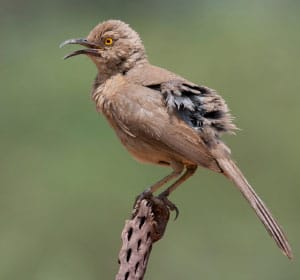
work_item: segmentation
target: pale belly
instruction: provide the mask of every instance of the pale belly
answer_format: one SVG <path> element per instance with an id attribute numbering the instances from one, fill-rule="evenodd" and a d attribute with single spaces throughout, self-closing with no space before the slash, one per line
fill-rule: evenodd
<path id="1" fill-rule="evenodd" d="M 154 140 L 144 139 L 141 137 L 133 137 L 125 133 L 121 130 L 114 128 L 115 131 L 122 143 L 133 157 L 139 162 L 155 164 L 162 165 L 172 165 L 173 162 L 181 163 L 184 165 L 193 165 L 197 164 L 193 162 L 188 160 L 182 156 L 171 150 L 162 143 Z"/>

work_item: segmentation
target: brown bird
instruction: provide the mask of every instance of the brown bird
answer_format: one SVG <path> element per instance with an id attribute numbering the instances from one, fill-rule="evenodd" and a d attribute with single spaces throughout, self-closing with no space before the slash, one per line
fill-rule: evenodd
<path id="1" fill-rule="evenodd" d="M 144 46 L 138 34 L 126 24 L 118 20 L 109 20 L 96 26 L 85 39 L 71 39 L 62 43 L 61 47 L 68 44 L 78 44 L 86 47 L 66 55 L 65 59 L 81 54 L 87 55 L 96 65 L 98 73 L 94 82 L 92 92 L 92 97 L 96 104 L 97 110 L 103 113 L 123 144 L 138 161 L 172 167 L 173 171 L 168 175 L 150 187 L 148 191 L 152 193 L 171 180 L 179 178 L 160 195 L 174 209 L 172 203 L 167 200 L 167 196 L 186 180 L 193 175 L 199 165 L 224 175 L 234 183 L 248 201 L 271 236 L 286 256 L 292 259 L 292 251 L 285 235 L 271 213 L 250 185 L 230 156 L 230 150 L 219 138 L 224 133 L 233 133 L 236 127 L 232 122 L 232 118 L 225 102 L 213 89 L 195 84 L 169 71 L 150 64 L 147 58 Z"/>

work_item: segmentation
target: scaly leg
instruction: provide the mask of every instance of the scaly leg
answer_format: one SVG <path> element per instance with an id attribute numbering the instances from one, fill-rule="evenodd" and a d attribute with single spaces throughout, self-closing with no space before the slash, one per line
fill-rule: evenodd
<path id="1" fill-rule="evenodd" d="M 168 197 L 175 189 L 190 177 L 194 174 L 197 168 L 197 165 L 189 165 L 191 166 L 187 166 L 186 169 L 185 173 L 176 181 L 164 191 L 161 193 L 160 193 L 158 197 L 162 200 L 163 200 L 166 205 L 168 206 L 171 211 L 175 211 L 175 218 L 176 220 L 179 214 L 179 211 L 176 205 L 169 200 Z"/>
<path id="2" fill-rule="evenodd" d="M 197 165 L 188 165 L 190 166 L 186 166 L 186 170 L 184 174 L 176 181 L 164 191 L 158 196 L 162 197 L 168 197 L 170 193 L 171 193 L 180 185 L 190 177 L 194 174 L 197 168 Z"/>
<path id="3" fill-rule="evenodd" d="M 154 184 L 148 189 L 144 192 L 149 192 L 153 193 L 163 186 L 165 184 L 171 180 L 179 176 L 182 172 L 184 168 L 183 164 L 176 162 L 175 162 L 171 164 L 172 169 L 173 167 L 173 172 L 166 176 L 162 179 L 156 183 Z"/>
<path id="4" fill-rule="evenodd" d="M 163 186 L 165 184 L 171 180 L 179 176 L 182 172 L 184 168 L 184 166 L 182 163 L 178 162 L 173 162 L 169 165 L 173 168 L 173 171 L 168 175 L 151 186 L 143 192 L 136 198 L 134 206 L 136 204 L 138 200 L 142 200 L 143 198 L 147 198 L 152 197 L 153 193 Z M 174 209 L 176 208 L 174 207 L 173 207 Z"/>

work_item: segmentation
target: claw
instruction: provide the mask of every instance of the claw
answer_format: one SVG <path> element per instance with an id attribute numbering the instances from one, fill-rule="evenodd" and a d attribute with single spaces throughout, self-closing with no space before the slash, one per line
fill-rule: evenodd
<path id="1" fill-rule="evenodd" d="M 179 214 L 179 210 L 177 206 L 172 202 L 168 199 L 168 197 L 169 193 L 167 192 L 162 192 L 162 193 L 158 195 L 158 198 L 168 207 L 170 211 L 175 211 L 175 216 L 174 221 L 178 218 Z"/>
<path id="2" fill-rule="evenodd" d="M 153 198 L 153 196 L 152 192 L 148 189 L 147 189 L 144 191 L 136 197 L 134 204 L 134 206 L 140 201 L 144 199 L 145 199 L 149 200 L 152 196 Z"/>
<path id="3" fill-rule="evenodd" d="M 140 202 L 144 199 L 146 199 L 150 204 L 151 202 L 151 198 L 152 200 L 153 196 L 152 192 L 148 189 L 146 189 L 146 190 L 142 192 L 142 193 L 137 196 L 134 202 L 133 208 L 132 217 L 136 217 L 135 216 L 137 212 L 138 207 L 139 209 Z"/>
<path id="4" fill-rule="evenodd" d="M 168 199 L 169 192 L 167 191 L 165 191 L 161 193 L 156 197 L 159 199 L 167 206 L 170 211 L 175 211 L 175 216 L 174 220 L 176 220 L 178 218 L 179 214 L 179 210 L 177 206 L 172 202 Z M 153 199 L 153 193 L 148 189 L 147 189 L 135 198 L 133 215 L 134 216 L 138 207 L 139 203 L 144 199 L 145 199 L 151 203 L 151 199 Z"/>

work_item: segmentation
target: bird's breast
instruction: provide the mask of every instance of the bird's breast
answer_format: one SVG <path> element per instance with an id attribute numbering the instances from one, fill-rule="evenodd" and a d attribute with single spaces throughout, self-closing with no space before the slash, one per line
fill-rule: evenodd
<path id="1" fill-rule="evenodd" d="M 105 116 L 110 117 L 110 108 L 112 103 L 113 103 L 116 96 L 116 92 L 118 91 L 118 88 L 122 87 L 123 82 L 124 83 L 123 79 L 121 75 L 117 75 L 119 76 L 114 76 L 111 78 L 100 84 L 99 84 L 95 87 L 94 88 L 92 92 L 92 98 L 96 105 L 96 107 L 97 111 L 103 113 Z"/>

